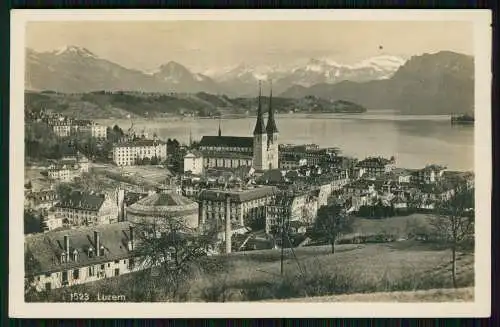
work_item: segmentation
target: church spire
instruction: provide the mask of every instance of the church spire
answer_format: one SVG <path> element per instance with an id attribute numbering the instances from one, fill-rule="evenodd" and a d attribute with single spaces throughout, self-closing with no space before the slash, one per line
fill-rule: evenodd
<path id="1" fill-rule="evenodd" d="M 265 133 L 265 128 L 262 114 L 261 101 L 261 81 L 259 81 L 259 90 L 257 114 L 257 119 L 253 134 L 256 135 L 260 135 Z"/>
<path id="2" fill-rule="evenodd" d="M 275 120 L 274 116 L 274 112 L 272 108 L 272 82 L 270 82 L 270 94 L 269 103 L 268 116 L 268 120 L 267 124 L 266 129 L 267 134 L 272 135 L 270 134 L 278 133 L 278 131 Z"/>
<path id="3" fill-rule="evenodd" d="M 222 133 L 221 132 L 221 122 L 219 117 L 219 121 L 218 136 L 220 137 Z"/>
<path id="4" fill-rule="evenodd" d="M 192 142 L 192 131 L 190 128 L 189 141 L 189 146 L 191 147 L 193 143 Z"/>

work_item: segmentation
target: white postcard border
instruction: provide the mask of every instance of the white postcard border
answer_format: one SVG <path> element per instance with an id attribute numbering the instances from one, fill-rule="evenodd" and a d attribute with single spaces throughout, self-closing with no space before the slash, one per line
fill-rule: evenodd
<path id="1" fill-rule="evenodd" d="M 20 318 L 186 318 L 205 317 L 209 318 L 236 317 L 482 317 L 489 316 L 491 307 L 491 234 L 491 159 L 491 12 L 487 10 L 338 10 L 135 10 L 12 10 L 11 15 L 11 90 L 10 119 L 9 266 L 9 316 Z M 475 265 L 475 301 L 471 303 L 259 303 L 238 303 L 24 303 L 24 254 L 23 220 L 24 142 L 24 91 L 25 25 L 27 21 L 48 21 L 73 21 L 77 20 L 100 21 L 193 20 L 324 20 L 417 21 L 468 21 L 474 24 L 475 86 L 475 115 L 476 119 L 475 134 L 476 214 L 476 248 Z"/>

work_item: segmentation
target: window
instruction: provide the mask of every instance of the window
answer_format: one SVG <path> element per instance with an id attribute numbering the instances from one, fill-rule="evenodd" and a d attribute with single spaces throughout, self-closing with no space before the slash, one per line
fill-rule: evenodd
<path id="1" fill-rule="evenodd" d="M 107 267 L 108 265 L 108 269 L 110 267 L 110 263 L 108 263 Z"/>
<path id="2" fill-rule="evenodd" d="M 62 280 L 63 284 L 66 284 L 68 281 L 68 273 L 67 271 L 63 271 L 62 274 Z"/>
<path id="3" fill-rule="evenodd" d="M 49 282 L 45 283 L 45 290 L 51 290 L 51 284 L 52 283 Z"/>
<path id="4" fill-rule="evenodd" d="M 79 279 L 79 269 L 75 269 L 74 271 L 73 269 L 73 279 Z"/>
<path id="5" fill-rule="evenodd" d="M 114 276 L 119 276 L 119 268 L 116 268 L 114 272 Z"/>
<path id="6" fill-rule="evenodd" d="M 101 270 L 104 270 L 105 269 L 105 265 L 103 264 L 101 264 Z"/>

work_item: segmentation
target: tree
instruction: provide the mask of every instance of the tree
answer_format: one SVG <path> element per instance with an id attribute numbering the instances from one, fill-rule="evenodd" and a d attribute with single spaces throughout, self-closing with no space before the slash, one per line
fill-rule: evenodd
<path id="1" fill-rule="evenodd" d="M 188 287 L 188 282 L 193 273 L 193 268 L 202 263 L 203 259 L 216 244 L 217 232 L 213 229 L 203 231 L 192 228 L 179 218 L 158 213 L 153 220 L 145 220 L 135 223 L 137 244 L 136 251 L 137 255 L 142 261 L 145 267 L 154 270 L 168 293 L 169 297 L 175 300 L 181 299 L 187 295 L 181 291 L 183 288 Z M 155 283 L 155 277 L 151 275 L 151 282 Z"/>
<path id="2" fill-rule="evenodd" d="M 435 216 L 431 218 L 430 223 L 434 230 L 439 240 L 443 241 L 446 246 L 451 250 L 451 274 L 453 285 L 457 289 L 457 273 L 456 269 L 457 261 L 457 252 L 462 249 L 466 242 L 472 240 L 474 236 L 474 189 L 470 189 L 458 188 L 454 195 L 449 199 L 438 204 Z"/>
<path id="3" fill-rule="evenodd" d="M 332 254 L 335 253 L 335 244 L 337 240 L 343 233 L 349 233 L 352 229 L 352 221 L 343 207 L 337 204 L 333 203 L 322 207 L 318 210 L 318 216 L 315 223 L 313 232 L 318 237 L 326 238 L 331 245 L 331 250 Z"/>

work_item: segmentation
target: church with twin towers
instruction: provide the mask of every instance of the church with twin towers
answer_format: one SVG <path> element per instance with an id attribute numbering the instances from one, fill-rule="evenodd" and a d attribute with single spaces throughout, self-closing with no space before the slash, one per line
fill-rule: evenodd
<path id="1" fill-rule="evenodd" d="M 257 115 L 254 129 L 253 130 L 253 137 L 229 136 L 224 135 L 220 123 L 218 134 L 213 136 L 203 136 L 199 144 L 199 149 L 203 158 L 203 164 L 204 168 L 236 168 L 244 166 L 249 166 L 254 168 L 256 172 L 260 172 L 279 168 L 278 142 L 279 134 L 274 113 L 272 98 L 272 84 L 270 83 L 270 92 L 267 107 L 267 123 L 265 123 L 262 96 L 262 91 L 261 82 L 259 82 L 259 92 L 257 102 Z"/>

